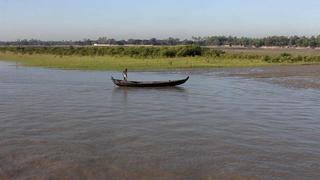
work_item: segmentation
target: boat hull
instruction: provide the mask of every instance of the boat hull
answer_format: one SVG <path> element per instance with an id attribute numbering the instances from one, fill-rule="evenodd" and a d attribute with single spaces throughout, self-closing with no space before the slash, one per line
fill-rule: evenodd
<path id="1" fill-rule="evenodd" d="M 114 84 L 121 87 L 164 87 L 177 86 L 185 83 L 189 78 L 189 75 L 187 78 L 179 80 L 167 81 L 127 81 L 116 79 L 115 80 L 112 76 L 111 78 Z"/>

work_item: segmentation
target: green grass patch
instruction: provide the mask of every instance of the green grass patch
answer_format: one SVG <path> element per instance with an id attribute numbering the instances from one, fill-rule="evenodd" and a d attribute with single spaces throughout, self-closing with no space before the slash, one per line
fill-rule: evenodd
<path id="1" fill-rule="evenodd" d="M 0 52 L 0 59 L 6 61 L 12 61 L 25 66 L 33 66 L 49 68 L 71 69 L 90 70 L 122 70 L 127 67 L 130 70 L 161 70 L 174 69 L 197 68 L 233 67 L 243 67 L 264 66 L 280 64 L 304 64 L 306 63 L 303 58 L 302 61 L 291 61 L 292 56 L 284 54 L 277 59 L 269 58 L 265 58 L 261 56 L 240 56 L 242 57 L 225 55 L 218 57 L 206 57 L 202 56 L 166 58 L 161 57 L 157 58 L 138 58 L 122 56 L 90 56 L 68 55 L 36 54 L 25 54 L 9 52 Z M 313 61 L 309 60 L 308 64 L 317 63 L 320 61 Z"/>
<path id="2" fill-rule="evenodd" d="M 62 56 L 43 54 L 20 54 L 8 52 L 4 53 L 0 53 L 0 60 L 13 61 L 26 66 L 37 66 L 49 68 L 74 69 L 91 70 L 122 70 L 125 68 L 132 70 L 153 70 L 170 69 L 193 68 L 201 68 L 224 67 L 232 67 L 255 66 L 261 66 L 270 64 L 260 59 L 227 59 L 215 57 L 190 57 L 168 58 L 137 58 L 127 57 L 105 56 Z"/>

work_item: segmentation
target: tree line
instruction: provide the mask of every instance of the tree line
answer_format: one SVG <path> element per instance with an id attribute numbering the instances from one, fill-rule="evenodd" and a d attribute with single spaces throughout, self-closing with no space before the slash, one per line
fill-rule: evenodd
<path id="1" fill-rule="evenodd" d="M 181 40 L 177 38 L 158 39 L 154 38 L 148 39 L 139 39 L 117 40 L 112 38 L 102 37 L 95 40 L 87 39 L 76 41 L 45 41 L 34 39 L 28 39 L 13 41 L 0 41 L 0 46 L 90 46 L 96 44 L 123 45 L 143 45 L 166 46 L 187 45 L 212 46 L 227 46 L 260 47 L 264 46 L 271 47 L 269 46 L 286 47 L 309 47 L 311 48 L 320 47 L 320 35 L 308 37 L 304 36 L 273 36 L 261 38 L 236 37 L 234 36 L 220 36 L 198 37 L 192 37 L 191 39 L 187 39 Z"/>

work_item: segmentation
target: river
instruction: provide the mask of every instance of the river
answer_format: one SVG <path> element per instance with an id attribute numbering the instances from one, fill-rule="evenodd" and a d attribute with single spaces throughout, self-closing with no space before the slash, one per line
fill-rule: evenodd
<path id="1" fill-rule="evenodd" d="M 320 89 L 314 88 L 292 87 L 273 82 L 279 77 L 266 78 L 248 77 L 233 73 L 236 69 L 190 70 L 163 72 L 129 72 L 129 80 L 161 80 L 178 79 L 190 76 L 189 81 L 184 85 L 174 88 L 116 88 L 109 77 L 120 77 L 120 72 L 104 72 L 49 69 L 17 66 L 6 62 L 0 62 L 0 179 L 232 179 L 236 180 L 251 179 L 288 179 L 295 180 L 320 178 Z M 240 69 L 241 72 L 262 70 L 258 68 Z"/>

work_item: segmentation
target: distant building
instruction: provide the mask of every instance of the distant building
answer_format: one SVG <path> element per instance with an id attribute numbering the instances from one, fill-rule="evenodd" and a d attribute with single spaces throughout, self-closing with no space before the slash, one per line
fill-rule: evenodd
<path id="1" fill-rule="evenodd" d="M 113 45 L 107 44 L 100 44 L 94 43 L 93 46 L 102 47 L 107 46 L 111 46 Z"/>

